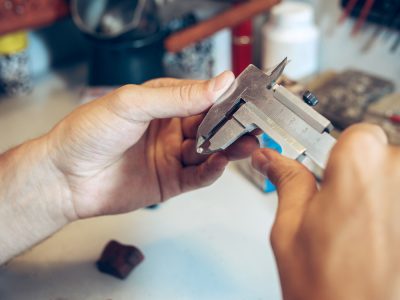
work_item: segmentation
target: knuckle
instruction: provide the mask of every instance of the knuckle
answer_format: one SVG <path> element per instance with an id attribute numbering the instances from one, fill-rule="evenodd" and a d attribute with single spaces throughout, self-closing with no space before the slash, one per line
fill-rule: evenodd
<path id="1" fill-rule="evenodd" d="M 104 98 L 106 104 L 108 109 L 109 109 L 113 112 L 118 114 L 122 111 L 126 111 L 127 107 L 128 106 L 126 100 L 125 102 L 127 90 L 126 92 L 127 87 L 124 86 L 119 88 L 112 92 L 111 97 Z"/>
<path id="2" fill-rule="evenodd" d="M 201 85 L 201 90 L 202 96 L 206 99 L 207 103 L 212 104 L 213 102 L 214 95 L 210 90 L 208 85 L 204 83 L 202 84 Z"/>
<path id="3" fill-rule="evenodd" d="M 116 96 L 110 98 L 112 103 L 111 104 L 115 105 L 118 107 L 122 107 L 127 108 L 130 101 L 132 101 L 132 95 L 136 95 L 141 92 L 137 85 L 129 84 L 121 87 L 115 90 L 114 89 L 113 95 Z"/>
<path id="4" fill-rule="evenodd" d="M 179 100 L 180 98 L 183 102 L 183 100 L 189 98 L 190 96 L 190 86 L 188 85 L 180 85 L 182 86 L 178 86 L 177 88 L 179 91 Z"/>
<path id="5" fill-rule="evenodd" d="M 182 106 L 187 116 L 197 114 L 208 107 L 213 103 L 212 93 L 208 91 L 208 86 L 204 83 L 195 83 L 193 84 L 188 84 L 177 86 L 173 88 L 173 97 L 177 99 L 178 104 Z"/>
<path id="6" fill-rule="evenodd" d="M 119 117 L 128 121 L 140 121 L 149 118 L 149 114 L 144 110 L 143 106 L 145 99 L 145 88 L 138 85 L 129 84 L 121 87 L 117 89 L 113 92 L 113 96 L 108 98 L 106 105 L 109 110 Z"/>
<path id="7" fill-rule="evenodd" d="M 298 178 L 301 178 L 302 180 L 307 179 L 314 180 L 314 177 L 308 171 L 306 172 L 303 166 L 289 167 L 284 169 L 282 168 L 275 169 L 277 168 L 273 165 L 268 168 L 268 177 L 278 186 L 282 187 L 286 185 L 288 183 L 292 182 Z"/>
<path id="8" fill-rule="evenodd" d="M 156 79 L 152 79 L 147 81 L 142 84 L 143 86 L 150 87 L 158 87 L 162 86 L 164 80 L 161 78 L 154 78 Z"/>
<path id="9" fill-rule="evenodd" d="M 130 84 L 126 84 L 128 85 L 124 85 L 118 88 L 114 91 L 119 97 L 124 98 L 129 98 L 132 93 L 133 90 L 137 90 L 139 87 L 138 85 Z"/>
<path id="10" fill-rule="evenodd" d="M 178 104 L 184 109 L 186 115 L 190 115 L 191 114 L 192 106 L 191 99 L 193 91 L 193 87 L 190 85 L 183 85 L 175 88 L 176 99 L 178 100 Z"/>

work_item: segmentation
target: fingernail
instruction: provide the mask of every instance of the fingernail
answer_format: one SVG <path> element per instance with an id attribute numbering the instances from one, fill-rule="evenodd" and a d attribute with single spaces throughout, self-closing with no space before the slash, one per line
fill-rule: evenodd
<path id="1" fill-rule="evenodd" d="M 230 86 L 234 80 L 234 75 L 230 72 L 224 72 L 212 79 L 210 83 L 210 87 L 213 92 L 217 94 L 215 100 L 225 92 Z"/>

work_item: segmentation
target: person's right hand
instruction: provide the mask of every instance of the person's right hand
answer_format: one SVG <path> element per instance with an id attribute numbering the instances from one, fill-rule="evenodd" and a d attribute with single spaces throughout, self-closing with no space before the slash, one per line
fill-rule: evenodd
<path id="1" fill-rule="evenodd" d="M 259 149 L 253 155 L 253 164 L 256 169 L 268 176 L 277 187 L 279 198 L 278 212 L 271 234 L 271 241 L 278 265 L 284 299 L 400 299 L 400 223 L 399 219 L 400 207 L 400 149 L 392 146 L 388 146 L 386 136 L 380 128 L 372 125 L 361 124 L 354 126 L 343 133 L 332 151 L 320 190 L 318 190 L 314 177 L 306 168 L 296 161 L 290 160 L 269 149 Z"/>

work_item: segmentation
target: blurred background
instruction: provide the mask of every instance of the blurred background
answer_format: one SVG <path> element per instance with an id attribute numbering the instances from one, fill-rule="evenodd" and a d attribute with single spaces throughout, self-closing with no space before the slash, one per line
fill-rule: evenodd
<path id="1" fill-rule="evenodd" d="M 352 124 L 363 121 L 378 124 L 386 131 L 392 144 L 400 144 L 400 0 L 247 0 L 0 0 L 0 153 L 27 140 L 45 133 L 76 107 L 127 83 L 139 84 L 153 78 L 168 76 L 182 78 L 207 79 L 225 70 L 232 70 L 237 77 L 250 62 L 266 71 L 286 57 L 291 60 L 279 82 L 301 97 L 306 90 L 311 90 L 320 102 L 315 108 L 331 120 L 337 129 L 336 134 Z M 98 218 L 76 222 L 0 269 L 0 299 L 280 299 L 279 281 L 267 236 L 276 210 L 276 193 L 263 194 L 275 190 L 269 181 L 250 168 L 247 160 L 229 168 L 221 179 L 206 189 L 183 195 L 152 210 L 143 209 L 126 215 Z M 145 262 L 124 282 L 98 273 L 94 265 L 104 244 L 111 238 L 140 246 L 146 257 Z M 261 145 L 279 150 L 279 146 L 265 135 L 260 137 Z"/>
<path id="2" fill-rule="evenodd" d="M 285 72 L 291 85 L 299 82 L 307 88 L 311 86 L 321 98 L 320 111 L 329 117 L 341 115 L 334 123 L 340 129 L 363 119 L 369 104 L 400 89 L 400 2 L 395 0 L 282 1 L 279 5 L 277 0 L 230 1 L 226 0 L 138 0 L 134 1 L 80 0 L 0 0 L 0 129 L 0 151 L 46 131 L 60 118 L 81 102 L 103 94 L 111 89 L 126 83 L 141 83 L 149 79 L 165 76 L 206 79 L 230 68 L 237 76 L 250 62 L 266 70 L 287 56 L 291 62 Z M 339 80 L 342 71 L 355 80 L 348 87 L 334 88 L 332 81 Z M 26 130 L 26 118 L 33 118 L 36 125 Z M 386 109 L 378 112 L 386 116 L 397 109 Z M 357 93 L 349 92 L 355 86 L 365 91 Z"/>

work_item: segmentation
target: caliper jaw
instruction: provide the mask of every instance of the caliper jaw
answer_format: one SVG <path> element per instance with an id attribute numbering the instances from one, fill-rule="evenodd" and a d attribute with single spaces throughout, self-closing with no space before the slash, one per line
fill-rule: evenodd
<path id="1" fill-rule="evenodd" d="M 235 121 L 231 121 L 233 116 L 239 108 L 247 102 L 247 96 L 251 93 L 262 94 L 267 90 L 272 88 L 276 81 L 281 75 L 288 62 L 286 58 L 268 74 L 263 72 L 253 65 L 249 65 L 236 79 L 232 85 L 210 109 L 200 125 L 198 130 L 197 139 L 197 152 L 204 154 L 209 154 L 224 149 L 248 131 L 242 130 L 236 125 Z M 221 131 L 213 140 L 215 145 L 209 145 L 213 136 L 221 130 Z M 231 141 L 226 147 L 224 141 L 228 142 Z"/>

